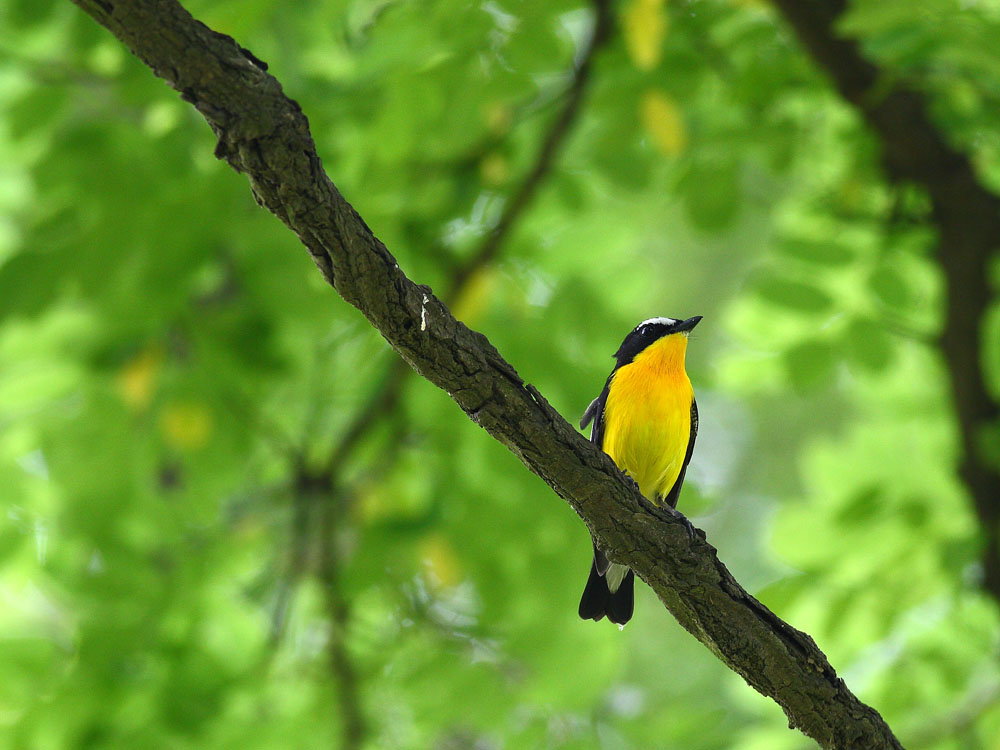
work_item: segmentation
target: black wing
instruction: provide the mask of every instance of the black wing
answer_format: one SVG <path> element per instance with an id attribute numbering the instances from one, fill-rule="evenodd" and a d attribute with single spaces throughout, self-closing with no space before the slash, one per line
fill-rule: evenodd
<path id="1" fill-rule="evenodd" d="M 609 376 L 603 389 L 598 397 L 593 400 L 584 413 L 580 422 L 580 428 L 585 429 L 592 419 L 594 423 L 591 436 L 591 441 L 602 448 L 605 421 L 604 416 L 605 407 L 609 392 L 610 384 L 617 370 L 617 366 Z"/>
<path id="2" fill-rule="evenodd" d="M 691 420 L 690 435 L 685 457 L 681 470 L 673 486 L 665 497 L 665 503 L 672 508 L 676 508 L 677 503 L 688 465 L 692 456 L 697 435 L 699 423 L 699 417 L 696 400 L 693 399 L 690 414 Z"/>
<path id="3" fill-rule="evenodd" d="M 594 421 L 591 437 L 592 442 L 602 447 L 604 428 L 604 412 L 611 381 L 617 369 L 617 366 L 609 376 L 603 389 L 597 398 L 592 401 L 581 417 L 580 428 L 585 429 L 590 422 Z M 598 549 L 595 541 L 594 546 L 594 558 L 593 565 L 598 577 L 604 577 L 610 565 L 609 559 Z M 593 618 L 592 614 L 584 614 L 585 610 L 589 612 L 589 608 L 585 608 L 582 600 L 581 605 L 581 616 L 585 619 L 600 619 Z M 606 584 L 601 581 L 602 591 L 607 592 Z M 590 581 L 588 582 L 588 591 L 591 587 Z M 601 612 L 605 611 L 601 607 Z"/>

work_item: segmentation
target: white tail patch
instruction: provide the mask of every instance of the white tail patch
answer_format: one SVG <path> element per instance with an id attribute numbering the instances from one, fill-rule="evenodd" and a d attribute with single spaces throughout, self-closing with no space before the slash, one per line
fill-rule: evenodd
<path id="1" fill-rule="evenodd" d="M 605 578 L 609 590 L 612 594 L 616 593 L 620 587 L 629 569 L 628 566 L 612 563 L 605 574 Z"/>

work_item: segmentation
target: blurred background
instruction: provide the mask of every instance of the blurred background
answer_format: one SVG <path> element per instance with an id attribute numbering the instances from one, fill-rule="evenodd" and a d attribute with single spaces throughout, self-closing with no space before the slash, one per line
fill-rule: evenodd
<path id="1" fill-rule="evenodd" d="M 436 389 L 407 370 L 373 328 L 326 285 L 294 235 L 255 204 L 245 179 L 212 157 L 214 138 L 202 119 L 95 22 L 65 0 L 5 0 L 0 6 L 0 748 L 624 748 L 790 750 L 815 746 L 680 627 L 642 584 L 629 627 L 580 621 L 575 613 L 592 555 L 587 530 L 570 508 Z M 879 140 L 815 65 L 775 7 L 750 0 L 626 0 L 611 7 L 608 33 L 592 38 L 599 6 L 576 2 L 345 0 L 187 0 L 192 14 L 254 52 L 305 110 L 328 173 L 413 280 L 431 285 L 573 423 L 600 389 L 627 330 L 648 316 L 706 316 L 689 345 L 688 367 L 701 407 L 701 433 L 680 503 L 747 589 L 818 643 L 851 688 L 879 711 L 910 748 L 999 748 L 998 602 L 983 589 L 984 536 L 959 469 L 967 436 L 952 399 L 950 365 L 941 348 L 948 280 L 926 191 L 885 178 Z M 838 20 L 837 31 L 857 38 L 887 87 L 902 81 L 922 94 L 940 136 L 970 158 L 984 189 L 1000 193 L 1000 4 L 970 0 L 856 0 Z M 994 304 L 984 319 L 977 360 L 994 404 L 1000 392 L 1000 319 Z M 997 429 L 972 436 L 997 473 Z"/>

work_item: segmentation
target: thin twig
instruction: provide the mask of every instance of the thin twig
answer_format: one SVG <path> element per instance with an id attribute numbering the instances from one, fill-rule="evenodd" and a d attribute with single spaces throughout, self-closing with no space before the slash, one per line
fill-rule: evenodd
<path id="1" fill-rule="evenodd" d="M 577 66 L 566 95 L 566 103 L 544 138 L 534 161 L 534 165 L 508 203 L 494 227 L 490 231 L 478 249 L 469 259 L 454 270 L 442 296 L 445 305 L 452 306 L 469 281 L 477 272 L 495 259 L 505 239 L 529 205 L 549 172 L 577 117 L 589 81 L 595 54 L 610 36 L 612 20 L 609 0 L 594 0 L 595 24 L 588 45 Z"/>
<path id="2" fill-rule="evenodd" d="M 347 649 L 347 630 L 350 618 L 349 603 L 343 595 L 340 568 L 335 542 L 347 511 L 348 495 L 336 489 L 344 466 L 357 446 L 375 425 L 395 410 L 411 370 L 401 358 L 395 357 L 369 398 L 346 427 L 319 476 L 329 489 L 321 497 L 302 491 L 296 493 L 292 540 L 293 575 L 300 575 L 310 532 L 308 520 L 312 502 L 316 504 L 320 575 L 324 585 L 331 631 L 328 649 L 331 670 L 336 682 L 342 723 L 342 748 L 353 750 L 363 743 L 367 730 L 359 695 L 357 674 Z M 592 37 L 576 69 L 566 95 L 566 103 L 543 139 L 532 168 L 481 245 L 465 263 L 457 265 L 449 278 L 443 299 L 448 306 L 454 304 L 478 271 L 496 259 L 506 238 L 526 210 L 552 168 L 556 156 L 577 118 L 596 52 L 609 36 L 611 21 L 607 0 L 595 0 L 596 20 Z M 288 608 L 289 592 L 282 601 L 282 612 Z M 296 579 L 287 582 L 288 588 L 294 588 Z"/>
<path id="3" fill-rule="evenodd" d="M 500 217 L 479 246 L 464 263 L 456 265 L 445 284 L 445 290 L 441 297 L 446 306 L 452 307 L 477 273 L 496 259 L 506 238 L 529 206 L 550 171 L 578 116 L 581 104 L 590 80 L 594 56 L 611 35 L 612 19 L 609 0 L 594 0 L 595 22 L 591 38 L 575 69 L 572 80 L 565 93 L 566 101 L 541 143 L 533 165 L 505 207 Z M 359 443 L 380 418 L 395 409 L 407 379 L 412 371 L 405 361 L 397 357 L 391 363 L 367 401 L 356 413 L 354 418 L 342 433 L 324 469 L 330 476 L 336 476 Z"/>
<path id="4" fill-rule="evenodd" d="M 609 36 L 611 21 L 609 5 L 605 0 L 595 0 L 595 25 L 590 42 L 575 69 L 572 81 L 565 92 L 566 102 L 542 141 L 533 165 L 494 227 L 468 261 L 455 267 L 447 284 L 447 291 L 443 299 L 450 307 L 465 290 L 477 271 L 496 259 L 505 239 L 529 206 L 533 197 L 551 170 L 561 145 L 566 139 L 577 117 L 590 76 L 594 56 Z M 384 418 L 395 410 L 412 369 L 400 357 L 393 357 L 366 401 L 343 430 L 325 465 L 316 475 L 328 478 L 331 486 L 337 485 L 344 466 L 360 443 Z M 307 542 L 309 508 L 298 494 L 294 503 L 290 545 L 292 556 L 288 579 L 280 592 L 272 617 L 272 639 L 280 639 L 296 584 L 303 572 Z M 300 476 L 303 470 L 299 465 L 295 470 Z"/>

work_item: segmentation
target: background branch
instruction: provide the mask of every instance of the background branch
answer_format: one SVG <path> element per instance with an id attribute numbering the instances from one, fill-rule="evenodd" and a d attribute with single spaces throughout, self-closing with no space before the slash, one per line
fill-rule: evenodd
<path id="1" fill-rule="evenodd" d="M 968 158 L 954 149 L 927 116 L 927 105 L 921 94 L 892 81 L 888 74 L 861 56 L 856 42 L 837 36 L 834 26 L 846 7 L 846 0 L 773 0 L 818 65 L 826 71 L 844 98 L 856 107 L 880 140 L 886 171 L 893 180 L 914 182 L 926 189 L 931 199 L 933 220 L 938 232 L 937 254 L 946 277 L 947 299 L 945 323 L 939 342 L 947 367 L 961 435 L 963 457 L 960 470 L 986 541 L 983 559 L 985 589 L 1000 603 L 1000 467 L 983 451 L 984 436 L 1000 425 L 1000 405 L 989 395 L 981 357 L 981 328 L 991 299 L 988 266 L 1000 242 L 1000 200 L 980 182 Z"/>
<path id="2" fill-rule="evenodd" d="M 202 113 L 220 140 L 215 154 L 248 177 L 257 200 L 297 233 L 326 279 L 370 320 L 411 366 L 450 395 L 470 417 L 510 449 L 579 513 L 614 561 L 628 564 L 650 585 L 678 621 L 748 683 L 780 704 L 791 722 L 826 748 L 897 748 L 901 746 L 878 714 L 854 697 L 809 636 L 790 627 L 747 593 L 735 580 L 702 537 L 692 542 L 677 512 L 650 506 L 618 471 L 611 460 L 561 418 L 534 387 L 526 384 L 485 338 L 456 321 L 428 287 L 414 285 L 324 173 L 303 114 L 259 60 L 228 37 L 209 30 L 172 0 L 76 0 L 77 4 L 128 45 L 150 67 Z"/>
<path id="3" fill-rule="evenodd" d="M 327 483 L 323 482 L 320 495 L 316 498 L 319 511 L 318 536 L 320 577 L 323 584 L 330 624 L 328 651 L 331 672 L 336 682 L 337 696 L 340 709 L 342 748 L 346 750 L 354 750 L 361 747 L 368 731 L 358 687 L 359 679 L 355 665 L 347 647 L 347 634 L 350 621 L 350 604 L 343 592 L 343 584 L 340 572 L 340 554 L 337 548 L 345 505 L 343 496 Z"/>
<path id="4" fill-rule="evenodd" d="M 342 746 L 348 749 L 360 747 L 368 731 L 359 694 L 357 671 L 348 651 L 345 637 L 349 622 L 349 602 L 343 594 L 341 563 L 336 543 L 350 510 L 350 499 L 357 495 L 341 486 L 341 472 L 356 447 L 382 420 L 396 409 L 411 370 L 403 359 L 393 358 L 367 400 L 357 411 L 341 435 L 323 468 L 315 474 L 306 469 L 301 455 L 294 460 L 293 507 L 289 547 L 290 567 L 287 578 L 280 583 L 272 623 L 272 642 L 280 639 L 297 586 L 305 570 L 309 549 L 315 544 L 318 550 L 316 563 L 326 596 L 331 628 L 328 648 L 331 671 L 336 682 L 343 723 Z M 544 136 L 531 168 L 506 205 L 499 219 L 480 245 L 465 262 L 456 264 L 446 283 L 445 303 L 451 305 L 463 294 L 477 273 L 496 259 L 507 237 L 525 211 L 552 168 L 555 158 L 577 119 L 589 78 L 594 55 L 608 38 L 611 21 L 608 5 L 598 0 L 595 4 L 595 25 L 591 37 L 574 69 L 570 84 L 565 93 L 565 103 Z M 378 458 L 383 473 L 395 457 L 383 455 Z"/>

